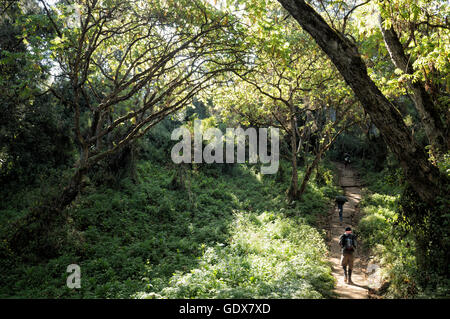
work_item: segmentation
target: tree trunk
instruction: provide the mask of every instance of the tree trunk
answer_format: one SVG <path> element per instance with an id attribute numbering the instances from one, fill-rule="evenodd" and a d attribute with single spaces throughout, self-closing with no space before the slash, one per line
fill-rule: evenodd
<path id="1" fill-rule="evenodd" d="M 40 204 L 36 207 L 33 207 L 27 215 L 15 223 L 12 228 L 13 233 L 9 240 L 9 245 L 13 251 L 22 256 L 29 256 L 33 255 L 50 258 L 56 256 L 64 243 L 65 229 L 67 225 L 66 218 L 62 213 L 66 207 L 74 201 L 80 190 L 83 176 L 86 172 L 87 168 L 82 168 L 77 170 L 66 187 L 62 189 L 59 193 Z"/>
<path id="2" fill-rule="evenodd" d="M 423 201 L 434 205 L 435 196 L 439 195 L 444 178 L 440 174 L 437 168 L 430 163 L 424 150 L 416 143 L 404 122 L 401 115 L 376 86 L 367 73 L 366 67 L 356 47 L 330 27 L 320 15 L 310 6 L 302 0 L 278 0 L 282 5 L 315 40 L 332 61 L 353 91 L 374 123 L 382 134 L 385 141 L 397 158 L 405 173 L 405 177 Z"/>
<path id="3" fill-rule="evenodd" d="M 428 93 L 420 80 L 415 81 L 408 81 L 408 85 L 413 92 L 412 99 L 421 118 L 427 136 L 430 144 L 433 146 L 437 146 L 441 152 L 446 153 L 448 146 L 448 142 L 445 136 L 445 125 L 442 121 L 434 103 L 431 97 Z M 384 39 L 385 44 L 394 65 L 405 73 L 412 75 L 414 72 L 412 65 L 414 61 L 409 57 L 406 56 L 402 45 L 393 27 L 387 30 L 383 28 L 381 15 L 380 17 L 380 24 L 379 26 Z"/>
<path id="4" fill-rule="evenodd" d="M 298 183 L 297 160 L 297 147 L 296 132 L 295 113 L 292 112 L 290 122 L 290 130 L 289 135 L 290 133 L 291 147 L 291 160 L 292 170 L 291 181 L 290 186 L 287 193 L 289 201 L 296 200 L 298 193 Z"/>
<path id="5" fill-rule="evenodd" d="M 306 189 L 307 184 L 309 181 L 313 171 L 318 165 L 322 156 L 323 152 L 323 150 L 322 150 L 318 152 L 313 161 L 308 167 L 305 172 L 304 179 L 303 177 L 302 183 L 298 192 L 298 198 L 302 198 L 301 197 Z"/>
<path id="6" fill-rule="evenodd" d="M 313 161 L 309 166 L 305 172 L 304 179 L 303 177 L 302 183 L 298 192 L 298 198 L 300 199 L 306 189 L 306 187 L 307 183 L 308 183 L 313 171 L 318 165 L 324 153 L 332 146 L 334 142 L 337 138 L 346 128 L 346 126 L 342 128 L 333 136 L 329 142 L 320 146 Z"/>

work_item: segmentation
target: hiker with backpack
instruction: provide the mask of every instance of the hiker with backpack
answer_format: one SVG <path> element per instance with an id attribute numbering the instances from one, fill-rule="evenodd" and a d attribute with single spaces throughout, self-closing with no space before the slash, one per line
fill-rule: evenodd
<path id="1" fill-rule="evenodd" d="M 347 165 L 351 164 L 350 163 L 350 154 L 346 153 L 344 155 L 344 160 L 345 168 L 347 168 Z"/>
<path id="2" fill-rule="evenodd" d="M 349 200 L 344 196 L 336 196 L 335 201 L 335 207 L 338 206 L 339 212 L 339 216 L 340 222 L 342 225 L 343 217 L 343 205 Z"/>
<path id="3" fill-rule="evenodd" d="M 353 283 L 351 279 L 352 272 L 354 259 L 354 252 L 356 248 L 356 236 L 352 233 L 352 229 L 349 227 L 345 227 L 345 233 L 341 235 L 339 239 L 339 243 L 342 249 L 341 264 L 344 270 L 344 282 L 349 284 Z"/>

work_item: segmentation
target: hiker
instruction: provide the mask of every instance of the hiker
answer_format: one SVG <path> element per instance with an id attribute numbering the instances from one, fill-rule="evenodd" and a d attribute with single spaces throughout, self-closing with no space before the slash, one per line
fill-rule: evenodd
<path id="1" fill-rule="evenodd" d="M 344 160 L 345 168 L 347 168 L 347 165 L 350 164 L 350 154 L 346 153 L 344 155 Z"/>
<path id="2" fill-rule="evenodd" d="M 353 283 L 351 279 L 352 272 L 354 259 L 353 255 L 356 248 L 356 236 L 352 232 L 351 227 L 345 227 L 345 233 L 341 235 L 339 239 L 339 243 L 342 249 L 341 264 L 344 270 L 344 282 L 349 284 Z"/>
<path id="3" fill-rule="evenodd" d="M 336 196 L 335 203 L 337 204 L 339 211 L 339 216 L 340 222 L 342 225 L 343 217 L 343 204 L 344 206 L 345 202 L 348 202 L 348 199 L 344 196 Z M 336 205 L 335 206 L 336 208 Z"/>

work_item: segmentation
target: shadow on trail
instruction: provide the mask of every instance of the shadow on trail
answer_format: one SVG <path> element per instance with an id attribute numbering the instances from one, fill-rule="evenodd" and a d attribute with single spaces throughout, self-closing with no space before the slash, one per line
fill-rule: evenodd
<path id="1" fill-rule="evenodd" d="M 365 267 L 364 262 L 361 258 L 361 253 L 357 250 L 355 254 L 353 273 L 352 277 L 353 283 L 349 284 L 344 282 L 342 265 L 340 265 L 341 249 L 338 243 L 340 235 L 344 232 L 344 228 L 350 226 L 353 230 L 357 225 L 360 217 L 361 185 L 357 177 L 357 173 L 349 165 L 345 168 L 343 163 L 335 163 L 338 170 L 339 184 L 344 191 L 344 195 L 350 200 L 344 205 L 343 216 L 343 223 L 340 223 L 338 214 L 334 209 L 330 209 L 328 220 L 328 233 L 329 259 L 333 269 L 332 273 L 336 280 L 335 291 L 340 299 L 364 299 L 368 298 L 368 288 L 366 275 L 363 270 Z"/>
<path id="2" fill-rule="evenodd" d="M 361 288 L 368 290 L 369 288 L 369 286 L 367 285 L 360 285 L 354 282 L 348 284 L 346 285 L 353 286 Z"/>

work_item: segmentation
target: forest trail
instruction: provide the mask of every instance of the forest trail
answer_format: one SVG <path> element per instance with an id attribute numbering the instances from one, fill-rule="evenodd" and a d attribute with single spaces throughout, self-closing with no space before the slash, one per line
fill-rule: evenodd
<path id="1" fill-rule="evenodd" d="M 337 208 L 330 209 L 327 220 L 327 243 L 329 250 L 329 254 L 328 258 L 332 265 L 332 273 L 337 281 L 335 291 L 338 295 L 340 299 L 364 299 L 368 298 L 368 286 L 365 272 L 366 266 L 365 259 L 357 249 L 355 256 L 352 278 L 353 284 L 346 284 L 344 281 L 343 270 L 340 264 L 341 250 L 339 243 L 339 237 L 344 232 L 344 228 L 349 226 L 353 229 L 357 225 L 360 218 L 361 219 L 359 205 L 361 198 L 361 187 L 356 172 L 350 167 L 345 168 L 343 163 L 335 163 L 338 170 L 339 185 L 344 189 L 345 195 L 349 201 L 344 205 L 343 214 L 343 224 L 340 223 Z"/>

